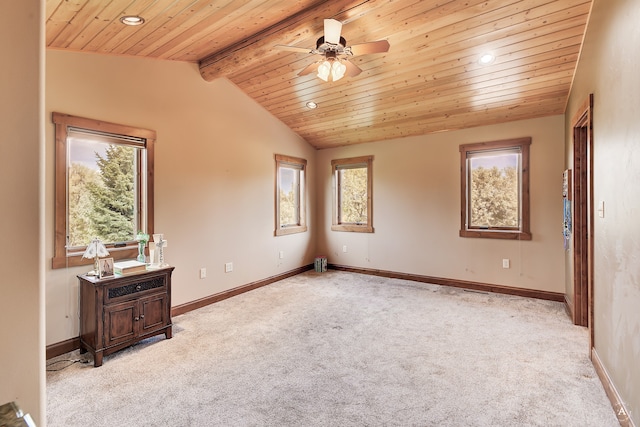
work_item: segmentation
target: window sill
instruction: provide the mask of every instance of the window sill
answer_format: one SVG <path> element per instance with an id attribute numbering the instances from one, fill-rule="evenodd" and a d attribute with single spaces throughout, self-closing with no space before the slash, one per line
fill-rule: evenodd
<path id="1" fill-rule="evenodd" d="M 294 226 L 292 227 L 288 227 L 282 228 L 275 230 L 275 236 L 277 236 L 293 234 L 305 232 L 307 231 L 307 227 L 305 226 Z"/>
<path id="2" fill-rule="evenodd" d="M 370 233 L 374 233 L 374 230 L 372 226 L 367 225 L 345 224 L 339 225 L 332 225 L 331 229 L 332 231 L 355 232 Z"/>
<path id="3" fill-rule="evenodd" d="M 513 240 L 526 240 L 524 241 L 532 240 L 532 236 L 530 232 L 515 231 L 493 230 L 460 230 L 459 237 L 478 238 L 500 239 Z"/>
<path id="4" fill-rule="evenodd" d="M 82 258 L 82 254 L 78 254 L 76 255 L 71 255 L 52 258 L 52 268 L 55 269 L 88 265 L 93 265 L 94 260 L 92 259 Z M 135 259 L 138 254 L 137 248 L 125 248 L 117 250 L 110 248 L 108 248 L 110 255 L 103 258 L 113 258 L 114 260 Z"/>

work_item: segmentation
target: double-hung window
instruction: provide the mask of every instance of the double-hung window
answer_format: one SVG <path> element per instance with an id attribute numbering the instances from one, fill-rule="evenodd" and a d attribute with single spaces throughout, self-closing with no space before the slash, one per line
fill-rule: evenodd
<path id="1" fill-rule="evenodd" d="M 461 145 L 461 224 L 460 237 L 478 237 L 525 240 L 531 240 L 529 202 L 529 149 L 532 138 L 527 138 Z"/>
<path id="2" fill-rule="evenodd" d="M 372 172 L 373 155 L 353 158 L 332 160 L 334 198 L 333 203 L 333 211 L 332 230 L 337 231 L 364 232 L 373 233 L 372 188 L 373 177 Z"/>
<path id="3" fill-rule="evenodd" d="M 57 113 L 52 113 L 56 130 L 55 199 L 55 233 L 53 269 L 90 263 L 93 260 L 83 260 L 82 256 L 88 243 L 96 237 L 103 242 L 114 259 L 136 258 L 137 244 L 135 237 L 138 231 L 153 234 L 153 147 L 157 135 L 153 131 Z"/>
<path id="4" fill-rule="evenodd" d="M 306 181 L 305 177 L 307 161 L 304 159 L 276 154 L 275 156 L 276 166 L 276 219 L 275 236 L 304 232 L 307 231 L 305 202 L 306 196 Z"/>

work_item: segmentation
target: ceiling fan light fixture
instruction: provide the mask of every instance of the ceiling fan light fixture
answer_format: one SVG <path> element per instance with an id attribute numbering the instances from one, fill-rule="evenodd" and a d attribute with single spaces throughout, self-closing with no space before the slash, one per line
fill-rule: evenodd
<path id="1" fill-rule="evenodd" d="M 337 81 L 344 77 L 346 71 L 346 67 L 343 63 L 338 60 L 324 60 L 320 65 L 317 70 L 317 76 L 321 79 L 326 82 L 330 81 Z"/>
<path id="2" fill-rule="evenodd" d="M 144 18 L 141 17 L 136 15 L 125 15 L 120 18 L 120 22 L 125 25 L 132 26 L 136 26 L 141 25 L 145 22 Z"/>
<path id="3" fill-rule="evenodd" d="M 308 65 L 298 73 L 298 76 L 305 76 L 310 74 L 316 72 L 317 77 L 325 81 L 338 81 L 346 75 L 353 77 L 359 75 L 363 70 L 348 59 L 353 56 L 389 52 L 390 43 L 386 40 L 380 40 L 372 42 L 360 43 L 349 47 L 345 38 L 341 36 L 342 23 L 333 19 L 324 19 L 324 35 L 317 39 L 315 49 L 306 49 L 295 46 L 277 45 L 275 47 L 284 50 L 308 54 L 319 55 L 324 57 L 322 60 L 314 62 Z"/>
<path id="4" fill-rule="evenodd" d="M 326 60 L 318 66 L 317 77 L 320 77 L 319 78 L 326 82 L 329 78 L 331 70 L 331 66 L 330 61 Z"/>
<path id="5" fill-rule="evenodd" d="M 336 81 L 344 77 L 346 70 L 346 66 L 341 62 L 337 60 L 334 60 L 331 68 L 332 80 Z"/>

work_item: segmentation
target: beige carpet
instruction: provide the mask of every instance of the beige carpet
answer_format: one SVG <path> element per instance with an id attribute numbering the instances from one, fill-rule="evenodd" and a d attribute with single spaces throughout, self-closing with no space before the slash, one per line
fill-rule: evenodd
<path id="1" fill-rule="evenodd" d="M 509 296 L 468 292 L 458 289 L 350 273 L 331 271 L 324 273 L 308 272 L 174 318 L 174 339 L 154 338 L 105 358 L 101 368 L 79 362 L 47 376 L 47 426 L 403 426 L 615 426 L 619 425 L 588 357 L 588 330 L 572 325 L 560 303 Z M 76 351 L 58 359 L 82 359 Z M 68 362 L 49 363 L 52 369 L 63 368 Z"/>

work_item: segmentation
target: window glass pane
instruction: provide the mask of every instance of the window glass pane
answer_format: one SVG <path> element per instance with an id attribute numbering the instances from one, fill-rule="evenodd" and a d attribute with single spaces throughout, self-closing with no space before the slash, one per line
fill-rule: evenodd
<path id="1" fill-rule="evenodd" d="M 300 213 L 299 204 L 300 197 L 299 190 L 300 170 L 288 167 L 279 167 L 279 204 L 280 226 L 283 227 L 300 224 L 299 211 Z"/>
<path id="2" fill-rule="evenodd" d="M 470 227 L 519 228 L 519 203 L 520 199 L 519 188 L 519 164 L 520 154 L 512 152 L 495 152 L 490 154 L 486 153 L 480 156 L 472 156 L 468 159 L 470 172 L 469 181 L 469 201 Z"/>
<path id="3" fill-rule="evenodd" d="M 276 182 L 275 203 L 276 207 L 275 226 L 275 235 L 279 236 L 303 232 L 307 231 L 306 222 L 305 197 L 305 173 L 307 161 L 304 159 L 283 155 L 275 154 L 276 168 Z"/>
<path id="4" fill-rule="evenodd" d="M 67 141 L 69 166 L 67 170 L 68 200 L 67 234 L 69 247 L 77 247 L 85 245 L 93 238 L 97 237 L 105 243 L 113 243 L 134 240 L 136 232 L 140 227 L 136 206 L 138 194 L 137 166 L 140 149 L 122 144 L 113 144 L 92 136 L 75 133 Z"/>
<path id="5" fill-rule="evenodd" d="M 367 224 L 367 198 L 368 194 L 367 187 L 367 167 L 358 167 L 356 168 L 342 168 L 338 169 L 338 178 L 340 191 L 339 196 L 340 200 L 339 223 L 356 224 Z"/>

